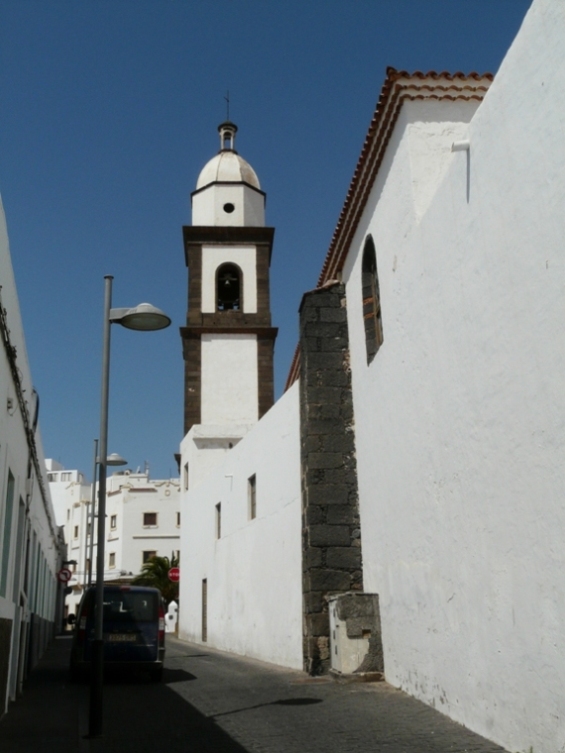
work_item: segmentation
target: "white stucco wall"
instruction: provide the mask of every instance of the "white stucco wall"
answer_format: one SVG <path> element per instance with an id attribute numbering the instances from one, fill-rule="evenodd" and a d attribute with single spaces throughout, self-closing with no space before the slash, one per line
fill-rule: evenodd
<path id="1" fill-rule="evenodd" d="M 301 668 L 302 662 L 301 512 L 298 384 L 295 384 L 225 457 L 212 474 L 196 488 L 182 494 L 180 613 L 180 637 L 201 643 L 202 611 L 201 607 L 202 579 L 208 579 L 208 644 L 213 646 L 286 666 Z M 256 474 L 257 517 L 250 521 L 248 505 L 248 478 Z M 215 505 L 221 502 L 221 538 L 216 538 Z"/>
<path id="2" fill-rule="evenodd" d="M 203 334 L 201 340 L 201 382 L 202 386 L 201 397 L 201 424 L 243 424 L 256 422 L 258 418 L 258 370 L 257 337 L 253 334 L 222 334 Z"/>
<path id="3" fill-rule="evenodd" d="M 450 153 L 452 134 L 432 125 L 417 101 L 409 105 L 398 123 L 345 268 L 350 332 L 363 548 L 365 590 L 379 592 L 387 679 L 511 751 L 565 752 L 565 594 L 564 563 L 565 338 L 564 176 L 565 4 L 551 0 L 536 0 L 482 105 L 464 131 L 471 143 L 469 164 L 465 152 Z M 366 233 L 374 235 L 379 273 L 384 342 L 370 367 L 366 362 L 361 303 L 361 254 Z M 429 161 L 424 193 L 414 192 Z"/>
<path id="4" fill-rule="evenodd" d="M 233 246 L 205 245 L 202 249 L 202 313 L 214 313 L 216 309 L 216 271 L 221 264 L 228 263 L 234 263 L 241 268 L 243 275 L 243 312 L 248 313 L 257 313 L 256 246 L 245 246 L 237 247 Z"/>
<path id="5" fill-rule="evenodd" d="M 207 425 L 195 424 L 181 442 L 181 455 L 183 459 L 182 474 L 184 487 L 192 489 L 201 483 L 224 457 L 241 439 L 252 428 L 254 424 Z"/>
<path id="6" fill-rule="evenodd" d="M 193 194 L 192 199 L 192 219 L 193 225 L 208 226 L 265 226 L 265 198 L 263 194 L 253 189 L 243 185 L 215 184 L 200 192 Z M 234 210 L 228 213 L 223 209 L 226 203 L 233 204 Z"/>
<path id="7" fill-rule="evenodd" d="M 0 620 L 4 621 L 0 654 L 7 659 L 7 677 L 1 677 L 0 696 L 5 697 L 6 703 L 0 710 L 0 715 L 6 710 L 8 699 L 15 700 L 19 682 L 23 680 L 24 663 L 37 661 L 50 637 L 50 630 L 58 617 L 56 611 L 59 588 L 56 579 L 56 573 L 64 556 L 64 547 L 57 528 L 48 485 L 39 425 L 34 432 L 35 462 L 30 462 L 33 456 L 26 434 L 23 416 L 27 417 L 28 425 L 33 426 L 36 403 L 11 259 L 3 207 L 0 200 L 0 305 L 5 316 L 9 346 L 14 349 L 16 376 L 12 372 L 4 343 L 0 342 Z M 38 627 L 32 634 L 28 626 L 33 615 Z M 16 386 L 19 381 L 21 388 L 21 404 Z"/>

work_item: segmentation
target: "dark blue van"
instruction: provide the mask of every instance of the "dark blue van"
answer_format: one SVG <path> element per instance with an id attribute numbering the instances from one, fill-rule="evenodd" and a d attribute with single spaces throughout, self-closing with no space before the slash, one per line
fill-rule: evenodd
<path id="1" fill-rule="evenodd" d="M 122 585 L 104 585 L 103 628 L 104 652 L 104 667 L 110 669 L 114 667 L 121 669 L 148 670 L 152 680 L 158 681 L 162 678 L 165 647 L 165 625 L 164 604 L 159 589 L 145 587 Z M 82 597 L 76 617 L 71 652 L 70 668 L 71 680 L 76 681 L 90 668 L 91 656 L 91 643 L 94 638 L 94 623 L 96 586 L 90 586 Z"/>

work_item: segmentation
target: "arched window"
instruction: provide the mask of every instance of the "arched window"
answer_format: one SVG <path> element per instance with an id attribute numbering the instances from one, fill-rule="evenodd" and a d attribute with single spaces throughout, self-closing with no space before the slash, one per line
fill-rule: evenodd
<path id="1" fill-rule="evenodd" d="M 378 275 L 377 269 L 375 248 L 373 238 L 369 235 L 365 242 L 362 263 L 362 280 L 363 314 L 368 365 L 372 361 L 383 341 L 383 335 Z"/>
<path id="2" fill-rule="evenodd" d="M 242 310 L 242 273 L 239 267 L 232 263 L 225 263 L 218 268 L 216 274 L 216 306 L 218 311 L 235 310 Z"/>

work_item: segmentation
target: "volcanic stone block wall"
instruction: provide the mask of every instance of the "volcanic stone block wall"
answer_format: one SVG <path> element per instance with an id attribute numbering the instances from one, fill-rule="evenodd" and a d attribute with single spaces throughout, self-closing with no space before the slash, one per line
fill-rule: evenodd
<path id="1" fill-rule="evenodd" d="M 300 310 L 300 337 L 301 359 L 300 386 L 303 542 L 304 669 L 311 674 L 325 673 L 330 668 L 328 595 L 362 589 L 362 559 L 353 413 L 345 289 L 344 285 L 336 282 L 304 295 Z"/>

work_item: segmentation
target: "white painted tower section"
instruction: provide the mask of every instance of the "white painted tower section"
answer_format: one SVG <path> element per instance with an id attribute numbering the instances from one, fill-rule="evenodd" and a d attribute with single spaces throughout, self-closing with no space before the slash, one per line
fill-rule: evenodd
<path id="1" fill-rule="evenodd" d="M 202 336 L 202 424 L 252 424 L 258 420 L 257 336 L 253 334 L 222 334 L 206 334 Z M 229 362 L 229 370 L 225 367 Z"/>
<path id="2" fill-rule="evenodd" d="M 201 265 L 201 310 L 203 314 L 218 315 L 219 332 L 204 332 L 201 337 L 201 422 L 191 428 L 181 445 L 181 462 L 185 480 L 184 492 L 200 483 L 223 458 L 257 422 L 259 417 L 258 341 L 255 332 L 228 332 L 221 325 L 221 317 L 228 312 L 220 311 L 218 300 L 218 276 L 224 264 L 235 265 L 240 272 L 240 296 L 238 310 L 244 314 L 258 314 L 257 245 L 221 242 L 203 243 Z M 219 126 L 220 150 L 203 168 L 197 180 L 196 190 L 192 194 L 192 225 L 204 227 L 265 227 L 265 194 L 261 189 L 258 177 L 251 165 L 234 150 L 237 126 L 229 121 Z"/>
<path id="3" fill-rule="evenodd" d="M 192 213 L 193 225 L 204 226 L 265 226 L 265 194 L 261 190 L 258 178 L 252 167 L 233 149 L 237 127 L 231 123 L 224 123 L 219 127 L 221 147 L 220 152 L 206 164 L 199 176 L 196 189 L 192 195 Z"/>

